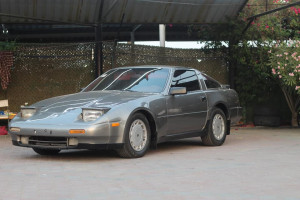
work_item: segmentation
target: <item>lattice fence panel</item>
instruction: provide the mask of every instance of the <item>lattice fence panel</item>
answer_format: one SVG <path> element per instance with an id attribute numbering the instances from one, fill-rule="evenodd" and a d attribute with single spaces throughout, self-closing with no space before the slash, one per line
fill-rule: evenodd
<path id="1" fill-rule="evenodd" d="M 94 53 L 95 43 L 77 43 L 75 44 L 20 44 L 14 54 L 14 63 L 11 72 L 11 81 L 8 87 L 5 91 L 0 88 L 0 99 L 9 99 L 10 110 L 15 111 L 19 111 L 20 105 L 29 104 L 51 97 L 61 95 L 77 92 L 94 79 L 95 70 Z M 112 42 L 103 42 L 103 68 L 104 72 L 115 67 L 125 66 L 148 65 L 170 65 L 183 66 L 195 68 L 206 73 L 224 84 L 228 83 L 228 66 L 222 55 L 214 53 L 208 54 L 200 50 L 192 49 L 177 49 L 125 44 L 118 44 L 116 45 Z"/>

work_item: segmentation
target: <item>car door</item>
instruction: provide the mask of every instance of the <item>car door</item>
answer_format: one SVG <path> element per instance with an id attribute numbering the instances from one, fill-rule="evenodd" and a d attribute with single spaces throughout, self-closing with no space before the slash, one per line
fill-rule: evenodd
<path id="1" fill-rule="evenodd" d="M 167 113 L 168 135 L 172 135 L 182 133 L 194 132 L 201 131 L 205 125 L 206 121 L 207 113 L 207 104 L 206 95 L 204 91 L 200 87 L 199 81 L 194 70 L 189 70 L 179 69 L 174 71 L 170 88 L 173 87 L 186 87 L 187 93 L 185 94 L 173 95 L 169 95 L 167 99 Z"/>

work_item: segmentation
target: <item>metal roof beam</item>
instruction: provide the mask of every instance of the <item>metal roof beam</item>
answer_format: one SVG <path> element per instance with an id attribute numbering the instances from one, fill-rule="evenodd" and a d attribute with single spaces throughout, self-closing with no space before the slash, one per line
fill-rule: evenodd
<path id="1" fill-rule="evenodd" d="M 249 20 L 253 19 L 253 20 L 259 17 L 266 15 L 282 10 L 293 6 L 300 5 L 300 1 L 293 3 L 283 6 L 279 8 L 274 9 L 258 14 L 247 18 L 247 20 Z"/>
<path id="2" fill-rule="evenodd" d="M 243 34 L 247 31 L 251 24 L 256 18 L 266 15 L 282 10 L 293 6 L 300 5 L 300 1 L 293 3 L 283 6 L 279 8 L 273 9 L 259 14 L 255 15 L 252 16 L 247 18 L 247 20 L 249 20 L 248 24 L 247 25 L 243 31 L 242 34 Z"/>
<path id="3" fill-rule="evenodd" d="M 0 16 L 9 17 L 17 18 L 21 19 L 25 19 L 37 21 L 47 22 L 59 24 L 73 24 L 82 26 L 86 26 L 95 27 L 95 24 L 90 24 L 82 23 L 67 21 L 57 20 L 47 19 L 32 17 L 23 16 L 19 15 L 8 14 L 4 13 L 0 13 Z"/>

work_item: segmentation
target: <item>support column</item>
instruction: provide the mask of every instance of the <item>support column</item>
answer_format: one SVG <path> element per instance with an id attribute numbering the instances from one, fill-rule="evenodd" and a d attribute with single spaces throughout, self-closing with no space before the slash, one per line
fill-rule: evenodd
<path id="1" fill-rule="evenodd" d="M 94 53 L 95 67 L 95 78 L 96 78 L 103 73 L 103 53 L 102 36 L 102 24 L 97 24 L 97 26 L 95 28 L 95 49 Z"/>
<path id="2" fill-rule="evenodd" d="M 163 24 L 159 24 L 159 35 L 160 43 L 160 47 L 163 47 L 159 49 L 159 56 L 158 54 L 159 59 L 159 63 L 163 65 L 166 63 L 165 52 L 165 35 L 166 37 L 165 29 L 165 25 Z"/>
<path id="3" fill-rule="evenodd" d="M 160 47 L 165 47 L 165 35 L 166 37 L 165 29 L 165 25 L 163 24 L 159 24 L 159 35 L 160 43 Z"/>
<path id="4" fill-rule="evenodd" d="M 236 59 L 231 57 L 232 56 L 228 56 L 230 57 L 229 60 L 229 84 L 231 89 L 235 89 L 235 74 L 236 68 L 237 62 L 236 64 Z M 232 55 L 231 52 L 234 50 L 232 49 L 234 44 L 236 44 L 238 43 L 233 40 L 230 40 L 229 43 L 229 55 Z"/>
<path id="5" fill-rule="evenodd" d="M 135 32 L 132 31 L 130 34 L 131 36 L 131 45 L 134 45 L 135 39 Z"/>
<path id="6" fill-rule="evenodd" d="M 134 45 L 135 39 L 134 35 L 136 35 L 134 33 L 136 32 L 132 31 L 131 34 L 131 48 L 130 61 L 130 65 L 134 66 L 135 64 L 135 58 L 134 51 L 135 53 L 134 49 Z"/>
<path id="7" fill-rule="evenodd" d="M 135 26 L 131 32 L 130 34 L 131 36 L 131 44 L 134 45 L 135 39 L 135 33 L 142 25 L 143 24 L 138 24 L 140 25 Z"/>

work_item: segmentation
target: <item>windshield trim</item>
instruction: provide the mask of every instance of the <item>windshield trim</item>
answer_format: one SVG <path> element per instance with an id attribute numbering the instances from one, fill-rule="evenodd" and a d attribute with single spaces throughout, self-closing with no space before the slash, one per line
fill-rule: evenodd
<path id="1" fill-rule="evenodd" d="M 159 70 L 159 68 L 155 69 L 154 69 L 146 72 L 135 81 L 130 85 L 122 90 L 128 90 L 128 88 L 132 87 L 134 85 L 140 81 L 140 80 L 144 78 L 145 75 L 155 71 Z M 133 89 L 132 91 L 134 91 Z"/>
<path id="2" fill-rule="evenodd" d="M 160 67 L 159 66 L 155 67 L 149 66 L 151 67 L 122 67 L 111 69 L 107 71 L 101 75 L 82 90 L 81 92 L 100 91 L 128 91 L 132 92 L 151 93 L 165 93 L 167 87 L 169 83 L 170 78 L 170 74 L 172 70 L 170 68 Z M 152 91 L 154 92 L 140 91 L 130 90 L 129 88 L 133 86 L 137 83 L 142 79 L 144 78 L 146 74 L 157 71 L 158 70 L 162 70 L 162 69 L 166 70 L 167 75 L 166 73 L 165 82 L 163 86 L 162 84 L 161 90 L 158 92 Z M 131 70 L 138 69 L 144 69 L 142 68 L 147 68 L 150 70 L 146 72 L 139 78 L 130 85 L 128 86 L 124 89 L 116 90 L 111 90 L 106 88 L 108 88 L 119 78 L 125 73 L 126 73 Z M 107 79 L 107 77 L 113 73 L 114 73 L 119 70 L 122 70 L 121 74 L 107 86 L 104 89 L 100 90 L 95 90 L 103 81 Z M 98 82 L 92 89 L 87 90 L 94 82 Z"/>
<path id="3" fill-rule="evenodd" d="M 108 88 L 114 83 L 125 73 L 133 69 L 129 69 L 123 72 L 116 78 L 106 87 L 103 89 L 101 90 L 107 90 L 107 88 Z M 102 82 L 103 81 L 99 82 L 99 84 L 97 86 Z M 95 88 L 97 87 L 93 88 L 93 91 Z"/>

